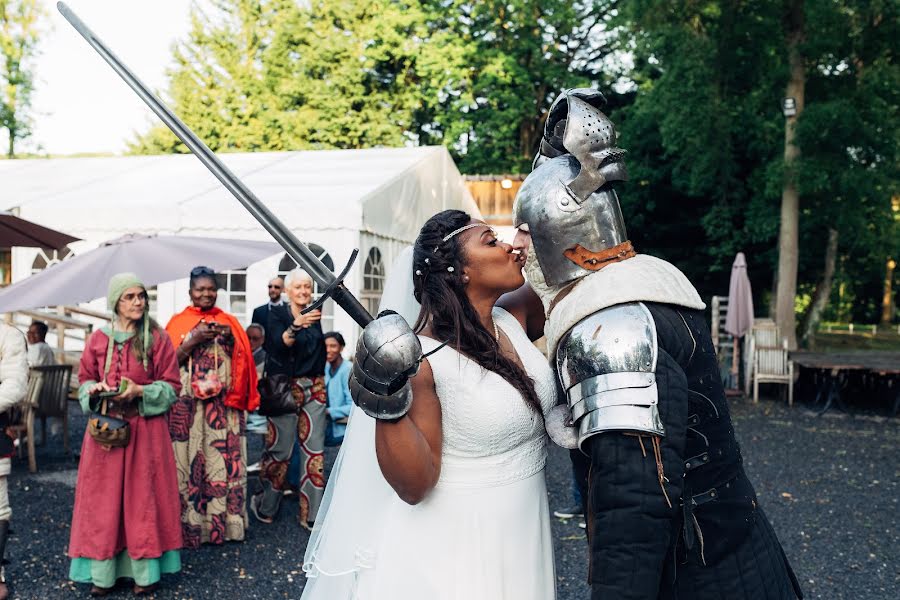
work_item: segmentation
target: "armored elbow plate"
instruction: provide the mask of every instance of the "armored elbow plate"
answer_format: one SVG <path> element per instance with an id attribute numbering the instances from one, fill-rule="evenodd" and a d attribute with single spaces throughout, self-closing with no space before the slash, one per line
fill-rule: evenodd
<path id="1" fill-rule="evenodd" d="M 609 431 L 632 431 L 664 436 L 665 432 L 658 410 L 658 392 L 655 372 L 658 354 L 656 328 L 652 315 L 644 304 L 635 302 L 617 305 L 597 312 L 580 321 L 561 338 L 556 351 L 557 371 L 578 430 L 579 448 L 590 436 Z"/>

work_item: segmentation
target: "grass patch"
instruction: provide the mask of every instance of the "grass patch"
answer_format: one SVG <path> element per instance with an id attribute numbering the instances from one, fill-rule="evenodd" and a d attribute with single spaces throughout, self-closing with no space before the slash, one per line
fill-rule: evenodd
<path id="1" fill-rule="evenodd" d="M 881 332 L 876 336 L 869 333 L 830 333 L 820 332 L 815 334 L 813 342 L 810 346 L 810 350 L 821 351 L 842 351 L 865 350 L 890 351 L 900 351 L 900 335 L 895 333 Z"/>

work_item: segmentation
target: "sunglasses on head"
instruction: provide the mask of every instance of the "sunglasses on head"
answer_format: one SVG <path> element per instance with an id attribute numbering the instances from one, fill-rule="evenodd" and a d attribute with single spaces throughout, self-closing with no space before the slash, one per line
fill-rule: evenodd
<path id="1" fill-rule="evenodd" d="M 215 271 L 209 267 L 203 266 L 199 266 L 194 268 L 190 272 L 190 277 L 195 278 L 201 276 L 215 276 Z"/>

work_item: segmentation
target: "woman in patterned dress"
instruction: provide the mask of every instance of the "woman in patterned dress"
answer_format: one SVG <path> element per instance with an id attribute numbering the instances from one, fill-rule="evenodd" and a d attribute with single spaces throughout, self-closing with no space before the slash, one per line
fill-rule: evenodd
<path id="1" fill-rule="evenodd" d="M 175 345 L 181 373 L 182 392 L 169 414 L 169 426 L 178 472 L 184 544 L 186 548 L 198 548 L 202 543 L 221 544 L 227 541 L 243 541 L 247 526 L 246 431 L 245 412 L 258 407 L 257 375 L 247 335 L 235 317 L 216 308 L 217 288 L 214 271 L 205 267 L 198 267 L 191 271 L 189 292 L 192 304 L 170 320 L 166 328 Z"/>
<path id="2" fill-rule="evenodd" d="M 304 314 L 300 312 L 312 302 L 313 285 L 310 276 L 301 269 L 294 269 L 285 277 L 285 289 L 289 302 L 287 306 L 279 306 L 271 308 L 266 326 L 266 374 L 286 374 L 291 376 L 293 396 L 296 403 L 296 413 L 270 417 L 260 471 L 261 493 L 251 499 L 251 510 L 260 523 L 271 523 L 279 508 L 287 482 L 287 475 L 296 441 L 299 448 L 300 467 L 299 490 L 299 524 L 305 528 L 310 528 L 315 520 L 324 492 L 324 445 L 327 422 L 324 375 L 326 356 L 322 329 L 320 323 L 321 313 L 317 310 Z"/>

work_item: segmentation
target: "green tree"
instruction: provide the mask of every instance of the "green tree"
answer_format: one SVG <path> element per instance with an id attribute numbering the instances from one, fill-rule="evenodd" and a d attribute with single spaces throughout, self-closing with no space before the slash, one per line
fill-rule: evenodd
<path id="1" fill-rule="evenodd" d="M 836 281 L 857 298 L 848 317 L 861 322 L 878 322 L 886 260 L 900 252 L 900 232 L 891 209 L 891 199 L 900 189 L 898 145 L 900 138 L 900 68 L 895 61 L 900 12 L 895 2 L 844 0 L 840 2 L 808 3 L 806 16 L 810 25 L 804 51 L 808 61 L 807 107 L 796 131 L 802 149 L 798 177 L 803 202 L 801 238 L 809 256 L 800 264 L 807 282 L 816 282 L 821 294 L 835 297 L 820 275 L 836 271 Z M 819 312 L 811 308 L 805 318 L 804 335 L 808 338 L 822 314 L 828 315 L 826 303 Z M 833 263 L 824 248 L 829 229 L 838 233 L 840 243 Z"/>
<path id="2" fill-rule="evenodd" d="M 606 89 L 614 78 L 606 72 L 604 61 L 618 49 L 612 42 L 611 23 L 616 14 L 617 0 L 484 0 L 478 1 L 423 1 L 428 10 L 430 36 L 428 47 L 443 60 L 428 63 L 432 70 L 422 69 L 423 78 L 437 88 L 425 96 L 417 132 L 420 142 L 441 143 L 449 147 L 464 173 L 528 172 L 539 142 L 543 121 L 553 99 L 565 88 L 597 85 Z"/>
<path id="3" fill-rule="evenodd" d="M 769 0 L 748 3 L 735 0 L 679 1 L 634 0 L 622 5 L 623 35 L 635 47 L 632 75 L 636 100 L 615 112 L 633 181 L 621 194 L 631 236 L 641 248 L 673 260 L 695 281 L 705 297 L 726 291 L 730 264 L 737 250 L 747 254 L 759 312 L 770 303 L 778 260 L 779 207 L 784 177 L 784 118 L 779 110 L 791 69 L 782 25 L 783 1 Z M 796 142 L 801 151 L 793 170 L 799 198 L 798 286 L 802 311 L 817 305 L 804 295 L 814 293 L 834 298 L 828 279 L 834 280 L 847 298 L 853 295 L 852 311 L 857 321 L 874 322 L 882 292 L 886 257 L 896 255 L 900 238 L 890 210 L 890 197 L 897 192 L 898 75 L 894 57 L 898 18 L 895 3 L 845 0 L 806 3 L 806 36 L 799 48 L 806 62 L 805 110 L 796 123 Z M 818 314 L 830 315 L 827 302 L 818 303 Z M 835 252 L 828 252 L 829 239 L 835 244 Z M 814 328 L 816 313 L 806 323 Z"/>
<path id="4" fill-rule="evenodd" d="M 0 0 L 0 84 L 2 91 L 0 95 L 0 126 L 7 131 L 7 156 L 14 159 L 16 142 L 30 136 L 32 120 L 30 112 L 34 79 L 33 60 L 36 55 L 40 34 L 39 24 L 42 16 L 42 11 L 37 0 Z"/>
<path id="5" fill-rule="evenodd" d="M 698 286 L 705 297 L 727 290 L 731 262 L 737 251 L 745 251 L 756 286 L 758 305 L 763 305 L 761 281 L 771 280 L 774 253 L 772 241 L 778 230 L 776 198 L 768 193 L 771 165 L 780 159 L 782 117 L 779 108 L 784 82 L 780 40 L 771 33 L 779 29 L 779 1 L 761 0 L 756 2 L 635 0 L 624 4 L 621 16 L 627 43 L 634 48 L 634 69 L 630 72 L 636 99 L 613 113 L 627 157 L 632 182 L 620 192 L 630 235 L 641 250 L 662 256 L 678 264 Z"/>
<path id="6" fill-rule="evenodd" d="M 531 0 L 472 2 L 437 0 L 318 0 L 303 6 L 291 0 L 219 0 L 207 15 L 194 8 L 189 39 L 178 45 L 168 93 L 175 110 L 215 150 L 342 148 L 443 143 L 450 148 L 464 172 L 526 171 L 537 147 L 542 121 L 552 99 L 562 88 L 591 84 L 605 58 L 614 51 L 605 32 L 618 1 Z M 140 136 L 130 148 L 139 153 L 183 151 L 175 138 L 160 126 Z"/>
<path id="7" fill-rule="evenodd" d="M 209 15 L 194 9 L 190 37 L 176 49 L 177 66 L 170 74 L 169 96 L 176 112 L 216 151 L 290 150 L 312 148 L 354 148 L 403 145 L 412 139 L 413 113 L 421 103 L 421 81 L 415 69 L 426 32 L 425 23 L 417 4 L 375 0 L 318 1 L 304 7 L 290 0 L 220 0 Z M 175 138 L 160 126 L 139 137 L 130 149 L 137 153 L 183 151 Z"/>
<path id="8" fill-rule="evenodd" d="M 261 63 L 268 33 L 271 3 L 254 0 L 216 0 L 210 12 L 205 12 L 198 4 L 194 4 L 191 13 L 191 28 L 186 41 L 177 44 L 174 50 L 175 65 L 169 72 L 170 83 L 168 93 L 172 107 L 182 120 L 197 133 L 210 148 L 217 151 L 247 151 L 277 149 L 278 128 L 272 126 L 271 97 L 264 84 L 265 75 Z M 188 152 L 169 129 L 160 124 L 139 137 L 129 146 L 132 153 L 157 153 Z"/>

